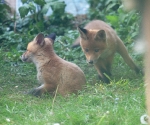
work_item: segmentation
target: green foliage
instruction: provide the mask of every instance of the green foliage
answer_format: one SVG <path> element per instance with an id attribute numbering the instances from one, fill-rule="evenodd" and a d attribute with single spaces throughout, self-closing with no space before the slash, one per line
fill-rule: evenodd
<path id="1" fill-rule="evenodd" d="M 113 0 L 88 0 L 91 6 L 90 10 L 88 15 L 89 19 L 100 19 L 105 21 L 111 25 L 117 32 L 126 45 L 129 43 L 131 45 L 135 40 L 139 34 L 139 23 L 141 20 L 139 13 L 135 11 L 127 12 L 124 11 L 122 6 L 121 1 L 115 0 L 111 1 Z"/>
<path id="2" fill-rule="evenodd" d="M 105 16 L 108 14 L 117 14 L 117 10 L 119 7 L 121 3 L 120 1 L 116 0 L 93 0 L 95 1 L 91 0 L 88 0 L 88 1 L 90 5 L 90 7 L 88 17 L 91 19 L 98 19 L 105 20 Z"/>
<path id="3" fill-rule="evenodd" d="M 0 3 L 0 22 L 3 23 L 11 18 L 9 18 L 9 17 L 11 9 L 10 8 L 7 4 L 4 4 Z"/>
<path id="4" fill-rule="evenodd" d="M 71 30 L 67 32 L 63 35 L 65 36 L 61 36 L 57 37 L 56 41 L 54 45 L 54 48 L 57 54 L 61 57 L 67 60 L 72 61 L 79 60 L 84 58 L 84 54 L 82 52 L 80 47 L 78 48 L 76 48 L 72 49 L 71 46 L 74 41 L 78 36 L 78 32 L 76 31 Z"/>
<path id="5" fill-rule="evenodd" d="M 3 47 L 11 49 L 17 49 L 18 51 L 23 50 L 25 50 L 27 43 L 31 41 L 39 32 L 43 32 L 46 35 L 51 33 L 54 32 L 58 35 L 62 35 L 70 29 L 69 27 L 71 27 L 71 23 L 70 20 L 74 17 L 70 14 L 65 13 L 64 8 L 65 10 L 65 6 L 66 6 L 64 2 L 60 0 L 47 0 L 46 2 L 43 0 L 32 0 L 34 1 L 28 0 L 22 0 L 23 4 L 24 5 L 19 8 L 21 19 L 11 19 L 7 19 L 9 16 L 3 15 L 5 14 L 0 15 L 1 18 L 0 23 L 0 45 Z M 53 12 L 53 14 L 49 16 L 46 17 L 45 15 L 50 7 L 52 8 Z M 5 10 L 8 9 L 8 6 L 4 4 L 0 5 L 0 6 L 2 6 L 0 13 L 1 12 L 7 11 Z M 66 26 L 68 27 L 66 30 Z M 27 14 L 31 13 L 30 14 L 30 15 Z M 6 21 L 6 19 L 7 20 L 7 24 Z"/>
<path id="6" fill-rule="evenodd" d="M 116 15 L 110 15 L 106 16 L 107 21 L 110 22 L 111 26 L 114 27 L 118 34 L 124 41 L 124 42 L 127 46 L 128 43 L 131 45 L 135 40 L 138 36 L 139 35 L 140 25 L 139 27 L 140 23 L 139 25 L 140 21 L 140 18 L 139 13 L 138 13 L 135 11 L 128 12 L 128 13 L 123 11 L 122 9 L 124 8 L 120 7 L 118 10 L 119 13 Z"/>
<path id="7" fill-rule="evenodd" d="M 36 34 L 43 31 L 50 32 L 55 32 L 57 34 L 64 34 L 65 29 L 64 27 L 61 31 L 61 27 L 59 31 L 57 29 L 61 26 L 68 26 L 69 29 L 70 23 L 70 19 L 74 18 L 73 17 L 72 15 L 65 13 L 65 6 L 66 6 L 64 2 L 59 0 L 47 0 L 46 2 L 43 0 L 35 0 L 31 2 L 30 0 L 27 0 L 22 2 L 25 4 L 23 6 L 19 8 L 20 15 L 22 18 L 26 18 L 28 19 L 25 26 L 29 26 L 28 31 L 31 31 L 31 34 Z M 46 16 L 45 14 L 48 12 L 48 8 L 49 10 L 51 6 L 53 12 L 52 15 L 51 15 L 47 17 Z M 30 11 L 31 16 L 27 16 L 29 13 Z"/>
<path id="8" fill-rule="evenodd" d="M 0 35 L 4 33 L 6 30 L 7 32 L 7 24 L 10 23 L 10 18 L 11 20 L 10 15 L 10 7 L 6 4 L 2 3 L 4 4 L 0 3 Z"/>

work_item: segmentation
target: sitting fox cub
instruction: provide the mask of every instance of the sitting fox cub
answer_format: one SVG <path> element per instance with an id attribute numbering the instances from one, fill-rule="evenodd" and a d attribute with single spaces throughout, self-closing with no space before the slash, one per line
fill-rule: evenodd
<path id="1" fill-rule="evenodd" d="M 72 63 L 66 61 L 61 58 L 55 54 L 54 49 L 53 51 L 53 46 L 55 38 L 55 34 L 51 34 L 48 38 L 44 38 L 44 35 L 40 33 L 35 37 L 33 41 L 32 41 L 28 44 L 26 52 L 21 56 L 22 61 L 27 62 L 32 62 L 35 64 L 37 71 L 37 78 L 42 85 L 40 87 L 36 88 L 30 92 L 32 94 L 36 96 L 39 96 L 47 92 L 53 94 L 56 90 L 57 88 L 57 92 L 63 96 L 64 96 L 70 93 L 75 93 L 79 90 L 81 90 L 86 81 L 84 74 L 80 68 L 76 65 Z"/>
<path id="2" fill-rule="evenodd" d="M 78 27 L 78 30 L 80 34 L 80 38 L 77 38 L 77 39 L 73 45 L 72 47 L 75 47 L 81 45 L 81 47 L 86 57 L 88 63 L 94 65 L 99 75 L 99 78 L 103 81 L 107 83 L 109 83 L 109 79 L 105 76 L 107 75 L 109 76 L 111 75 L 111 71 L 110 73 L 112 61 L 114 57 L 114 54 L 117 52 L 122 56 L 124 60 L 129 66 L 132 69 L 137 73 L 140 71 L 138 67 L 136 66 L 131 58 L 128 53 L 123 43 L 114 30 L 108 25 L 104 22 L 100 20 L 94 20 L 89 23 L 83 28 Z M 103 74 L 107 74 L 105 75 Z"/>

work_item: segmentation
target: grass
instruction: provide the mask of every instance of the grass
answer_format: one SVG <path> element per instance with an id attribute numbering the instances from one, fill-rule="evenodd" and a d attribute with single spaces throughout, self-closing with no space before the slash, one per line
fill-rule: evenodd
<path id="1" fill-rule="evenodd" d="M 53 125 L 58 122 L 61 125 L 141 125 L 140 120 L 141 116 L 146 113 L 145 109 L 145 97 L 143 77 L 141 74 L 137 75 L 132 71 L 129 68 L 123 61 L 120 56 L 117 55 L 113 64 L 111 82 L 109 85 L 105 84 L 101 84 L 97 79 L 97 73 L 93 67 L 88 67 L 88 69 L 84 59 L 79 60 L 77 59 L 73 61 L 82 68 L 86 75 L 87 80 L 87 84 L 82 92 L 81 90 L 77 96 L 73 94 L 65 98 L 60 96 L 56 96 L 55 101 L 54 98 L 47 95 L 41 98 L 32 97 L 25 94 L 24 93 L 28 91 L 32 88 L 38 86 L 36 78 L 36 70 L 33 64 L 24 63 L 17 61 L 17 63 L 13 62 L 9 58 L 5 57 L 5 52 L 1 50 L 0 53 L 0 91 L 0 125 Z"/>

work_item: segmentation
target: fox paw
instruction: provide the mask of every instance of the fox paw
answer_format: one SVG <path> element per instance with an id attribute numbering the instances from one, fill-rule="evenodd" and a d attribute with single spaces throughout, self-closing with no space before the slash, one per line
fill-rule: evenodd
<path id="1" fill-rule="evenodd" d="M 40 97 L 41 95 L 41 90 L 39 89 L 33 89 L 27 93 L 30 95 L 34 95 L 32 96 Z"/>

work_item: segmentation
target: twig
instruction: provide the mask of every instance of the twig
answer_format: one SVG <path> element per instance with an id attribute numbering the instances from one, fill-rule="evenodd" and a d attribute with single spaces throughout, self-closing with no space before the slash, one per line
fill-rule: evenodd
<path id="1" fill-rule="evenodd" d="M 52 103 L 52 111 L 53 113 L 54 103 L 56 99 L 56 95 L 58 90 L 59 84 L 58 84 L 56 89 L 54 97 Z"/>

